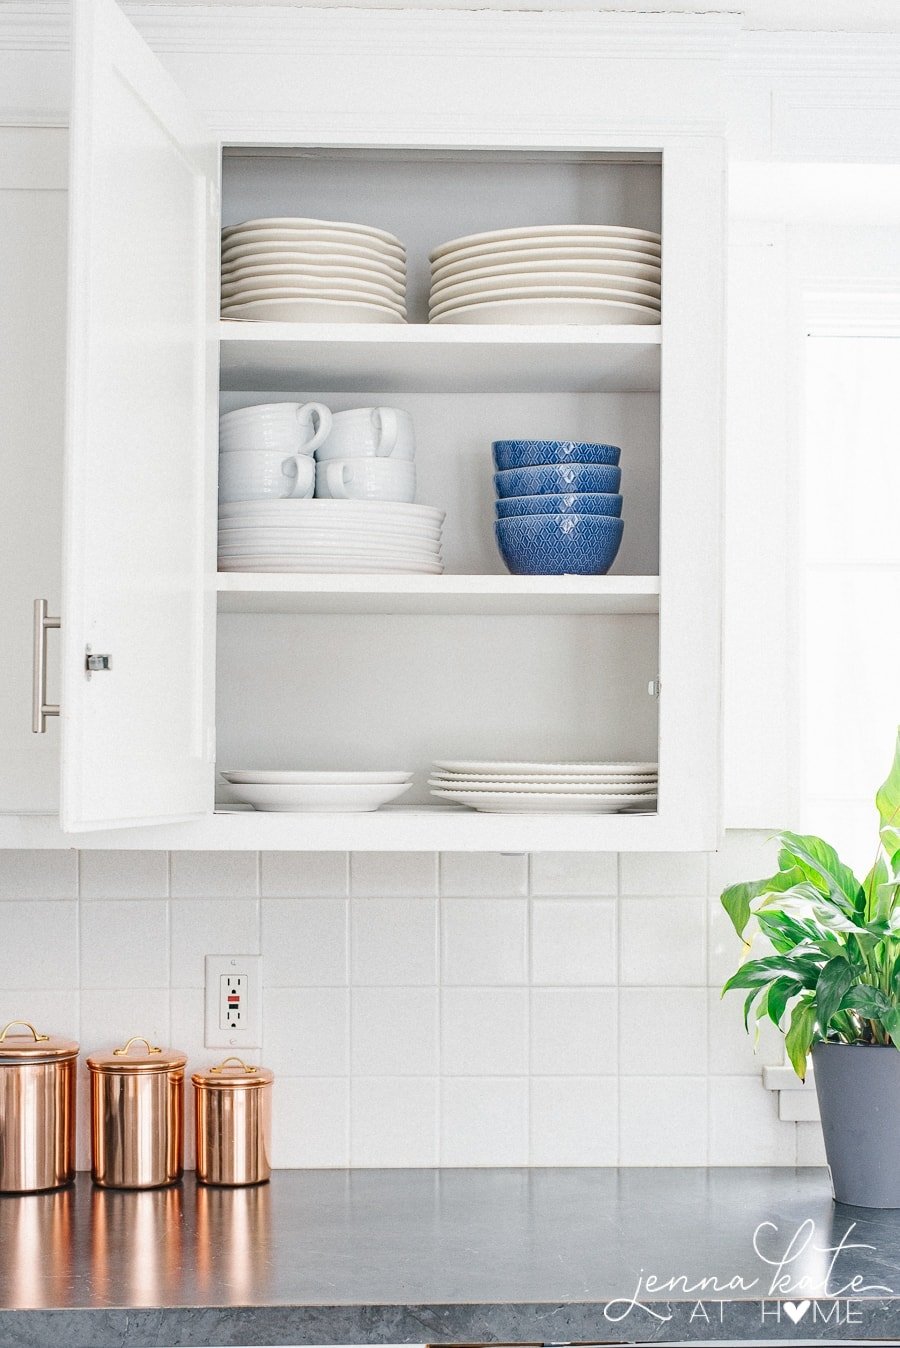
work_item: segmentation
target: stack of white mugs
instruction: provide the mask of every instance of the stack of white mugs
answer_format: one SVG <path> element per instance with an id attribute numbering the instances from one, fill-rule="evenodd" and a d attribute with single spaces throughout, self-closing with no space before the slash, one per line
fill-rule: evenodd
<path id="1" fill-rule="evenodd" d="M 222 570 L 324 570 L 441 571 L 440 540 L 443 512 L 413 504 L 416 489 L 414 428 L 408 412 L 390 407 L 358 408 L 335 413 L 322 403 L 283 402 L 249 406 L 220 417 L 219 500 L 219 565 Z"/>

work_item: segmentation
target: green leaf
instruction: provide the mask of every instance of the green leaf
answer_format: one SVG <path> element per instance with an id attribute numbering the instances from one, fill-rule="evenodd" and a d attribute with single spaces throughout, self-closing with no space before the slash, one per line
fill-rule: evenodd
<path id="1" fill-rule="evenodd" d="M 876 804 L 880 819 L 880 835 L 886 852 L 893 860 L 900 849 L 900 729 L 898 729 L 893 762 L 888 777 L 878 790 L 876 796 Z"/>
<path id="2" fill-rule="evenodd" d="M 775 980 L 769 987 L 765 1001 L 765 1011 L 772 1023 L 779 1028 L 788 1002 L 792 996 L 801 991 L 802 985 L 795 979 L 787 976 L 783 976 Z"/>
<path id="3" fill-rule="evenodd" d="M 875 1020 L 883 1023 L 885 1016 L 890 1015 L 892 1008 L 890 1001 L 880 989 L 864 983 L 858 983 L 850 988 L 841 999 L 841 1008 L 855 1010 L 868 1019 Z"/>
<path id="4" fill-rule="evenodd" d="M 850 868 L 841 862 L 835 849 L 821 839 L 812 835 L 799 835 L 786 832 L 779 835 L 781 846 L 779 862 L 783 870 L 790 859 L 803 870 L 804 874 L 844 912 L 851 915 L 860 910 L 860 904 L 863 898 L 861 885 Z"/>
<path id="5" fill-rule="evenodd" d="M 742 938 L 751 914 L 751 904 L 756 900 L 771 895 L 776 895 L 791 889 L 805 878 L 803 870 L 794 866 L 790 866 L 771 877 L 757 881 L 738 883 L 727 888 L 721 895 L 721 901 L 732 922 L 738 936 Z"/>
<path id="6" fill-rule="evenodd" d="M 818 1023 L 823 1034 L 827 1033 L 832 1018 L 839 1009 L 844 996 L 855 981 L 856 974 L 847 959 L 842 956 L 830 959 L 820 972 L 816 987 L 816 1003 Z"/>
<path id="7" fill-rule="evenodd" d="M 868 923 L 879 917 L 887 917 L 890 911 L 889 906 L 886 911 L 879 903 L 879 891 L 890 882 L 890 878 L 886 859 L 880 851 L 877 859 L 863 882 L 863 887 L 866 898 L 865 918 Z"/>
<path id="8" fill-rule="evenodd" d="M 820 958 L 810 955 L 797 956 L 785 955 L 775 955 L 747 961 L 728 979 L 723 988 L 723 993 L 735 989 L 760 988 L 782 976 L 792 977 L 804 988 L 813 989 L 816 985 L 824 961 Z"/>
<path id="9" fill-rule="evenodd" d="M 797 1075 L 801 1080 L 805 1080 L 808 1056 L 815 1032 L 816 1022 L 816 1012 L 813 998 L 800 999 L 792 1010 L 790 1024 L 785 1037 L 785 1047 L 792 1065 Z"/>

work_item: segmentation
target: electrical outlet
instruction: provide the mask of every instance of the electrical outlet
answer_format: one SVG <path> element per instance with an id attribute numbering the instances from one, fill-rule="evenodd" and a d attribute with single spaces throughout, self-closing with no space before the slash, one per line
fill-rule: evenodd
<path id="1" fill-rule="evenodd" d="M 239 955 L 231 956 L 207 955 L 205 962 L 206 969 L 205 1000 L 205 1045 L 209 1048 L 261 1048 L 261 998 L 260 955 Z"/>

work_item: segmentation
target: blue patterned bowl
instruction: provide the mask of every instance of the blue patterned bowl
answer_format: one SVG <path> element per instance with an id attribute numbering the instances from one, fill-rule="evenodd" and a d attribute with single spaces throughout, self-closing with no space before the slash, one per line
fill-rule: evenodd
<path id="1" fill-rule="evenodd" d="M 556 463 L 576 463 L 618 465 L 620 458 L 620 448 L 614 445 L 552 440 L 499 440 L 492 443 L 495 468 L 500 470 Z"/>
<path id="2" fill-rule="evenodd" d="M 509 571 L 517 575 L 604 575 L 615 560 L 625 526 L 620 518 L 602 515 L 546 514 L 521 516 L 497 520 L 495 528 L 500 553 Z"/>
<path id="3" fill-rule="evenodd" d="M 618 493 L 621 482 L 621 469 L 616 466 L 604 466 L 553 464 L 498 471 L 493 478 L 498 497 L 529 496 L 538 494 L 607 493 Z"/>
<path id="4" fill-rule="evenodd" d="M 535 514 L 595 514 L 613 516 L 621 516 L 623 499 L 621 495 L 606 493 L 569 493 L 556 495 L 551 494 L 511 497 L 499 500 L 494 504 L 499 518 Z"/>

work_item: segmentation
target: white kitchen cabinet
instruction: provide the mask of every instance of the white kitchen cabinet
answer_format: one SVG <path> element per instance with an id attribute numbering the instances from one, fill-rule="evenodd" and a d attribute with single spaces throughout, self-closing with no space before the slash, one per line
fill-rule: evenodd
<path id="1" fill-rule="evenodd" d="M 63 632 L 63 825 L 18 819 L 0 833 L 6 845 L 512 850 L 709 848 L 718 843 L 719 709 L 719 475 L 723 157 L 721 140 L 636 119 L 637 131 L 579 118 L 550 136 L 515 128 L 506 89 L 502 113 L 488 88 L 471 88 L 482 107 L 488 149 L 437 123 L 425 88 L 408 96 L 394 132 L 379 141 L 368 127 L 336 134 L 328 114 L 311 106 L 295 132 L 224 139 L 220 214 L 214 187 L 220 164 L 184 99 L 110 0 L 94 5 L 75 89 L 73 337 Z M 215 452 L 217 380 L 221 410 L 260 401 L 315 397 L 337 409 L 379 402 L 408 407 L 417 424 L 419 499 L 447 511 L 443 577 L 215 575 Z M 663 229 L 663 326 L 431 328 L 425 323 L 429 250 L 451 236 L 508 225 L 600 221 Z M 272 213 L 375 222 L 402 237 L 409 255 L 409 326 L 215 323 L 218 224 Z M 493 544 L 490 440 L 513 436 L 607 439 L 623 445 L 626 536 L 612 575 L 594 578 L 508 577 Z M 494 816 L 432 805 L 424 780 L 433 757 L 660 758 L 659 810 L 647 816 Z M 213 754 L 221 765 L 413 767 L 417 784 L 401 806 L 364 816 L 266 815 L 214 811 Z M 85 679 L 85 648 L 111 656 L 111 668 Z"/>

